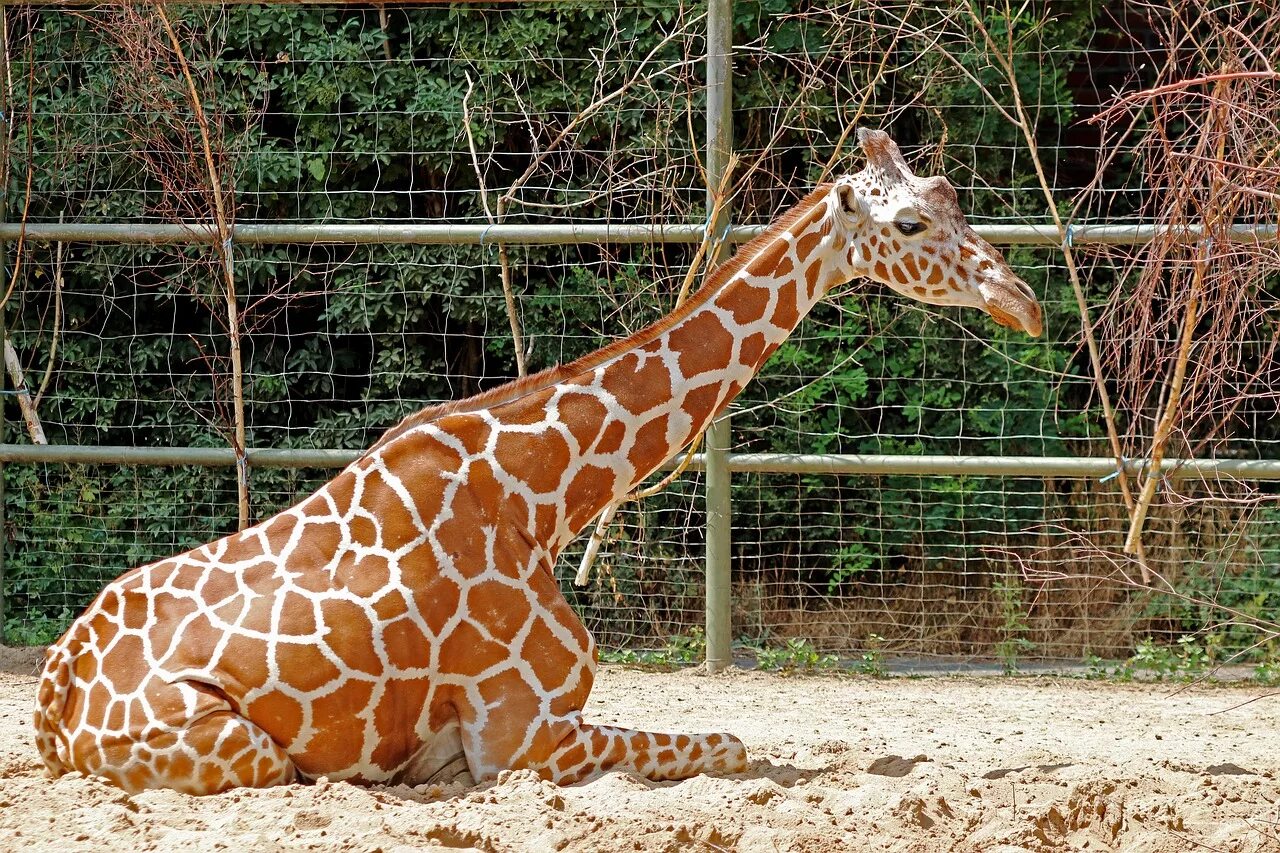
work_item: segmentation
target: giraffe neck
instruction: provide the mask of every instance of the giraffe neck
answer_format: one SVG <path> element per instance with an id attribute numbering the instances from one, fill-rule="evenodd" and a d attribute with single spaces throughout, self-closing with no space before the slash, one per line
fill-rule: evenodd
<path id="1" fill-rule="evenodd" d="M 827 193 L 817 190 L 790 214 L 746 246 L 696 296 L 694 305 L 634 336 L 631 347 L 610 346 L 612 356 L 549 385 L 479 413 L 496 433 L 518 430 L 560 434 L 524 462 L 535 469 L 565 467 L 554 494 L 560 509 L 554 531 L 539 525 L 536 535 L 553 557 L 600 511 L 624 495 L 695 438 L 732 401 L 829 288 L 851 278 L 850 249 L 830 227 Z M 522 475 L 499 457 L 500 467 L 518 478 Z"/>

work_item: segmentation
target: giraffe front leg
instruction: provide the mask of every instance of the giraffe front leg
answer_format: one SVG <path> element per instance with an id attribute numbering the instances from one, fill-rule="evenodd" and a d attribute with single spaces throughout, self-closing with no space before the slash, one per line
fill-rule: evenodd
<path id="1" fill-rule="evenodd" d="M 529 613 L 522 621 L 486 619 L 486 630 L 505 643 L 477 644 L 467 662 L 473 669 L 444 673 L 444 679 L 454 685 L 452 704 L 458 715 L 466 761 L 476 782 L 492 779 L 502 770 L 531 769 L 555 783 L 571 783 L 610 769 L 627 769 L 655 781 L 681 779 L 705 773 L 726 774 L 744 772 L 747 767 L 747 752 L 741 741 L 728 734 L 664 734 L 586 723 L 581 716 L 594 682 L 597 655 L 593 638 L 562 596 L 548 563 L 545 571 L 534 572 L 529 581 L 532 593 L 523 602 L 499 599 L 485 608 L 482 596 L 474 592 L 467 598 L 473 613 L 496 614 Z M 508 587 L 495 584 L 486 592 L 504 592 Z"/>
<path id="2" fill-rule="evenodd" d="M 488 700 L 459 702 L 463 752 L 475 782 L 494 779 L 501 770 L 531 769 L 557 784 L 568 784 L 611 769 L 629 770 L 656 781 L 681 779 L 705 773 L 730 774 L 747 770 L 747 751 L 740 740 L 729 734 L 668 734 L 589 724 L 582 719 L 581 708 L 590 685 L 589 671 L 584 671 L 576 689 L 556 700 L 538 696 L 514 667 L 482 683 L 478 691 Z"/>
<path id="3" fill-rule="evenodd" d="M 747 768 L 747 750 L 736 736 L 721 733 L 701 734 L 675 734 L 651 732 L 585 723 L 579 719 L 538 770 L 557 784 L 569 784 L 611 769 L 631 770 L 653 781 L 678 780 L 702 774 L 724 775 L 744 772 Z"/>

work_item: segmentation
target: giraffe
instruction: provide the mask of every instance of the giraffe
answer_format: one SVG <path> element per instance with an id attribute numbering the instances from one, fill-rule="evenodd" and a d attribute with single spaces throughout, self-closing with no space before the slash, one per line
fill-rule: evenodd
<path id="1" fill-rule="evenodd" d="M 747 770 L 745 745 L 729 734 L 662 734 L 587 723 L 582 716 L 597 666 L 594 640 L 566 602 L 552 573 L 557 556 L 592 519 L 688 443 L 736 396 L 815 303 L 834 286 L 865 276 L 923 303 L 980 307 L 999 324 L 1039 336 L 1042 312 L 1032 292 L 966 223 L 947 179 L 915 177 L 887 133 L 863 130 L 858 135 L 868 163 L 861 172 L 821 185 L 716 270 L 685 305 L 643 330 L 580 359 L 464 400 L 429 408 L 407 417 L 316 493 L 259 524 L 186 553 L 128 571 L 109 585 L 49 650 L 39 686 L 35 721 L 37 745 L 52 775 L 79 770 L 133 791 L 162 786 L 196 794 L 317 779 L 406 784 L 492 779 L 503 769 L 529 769 L 562 785 L 616 767 L 658 780 Z"/>

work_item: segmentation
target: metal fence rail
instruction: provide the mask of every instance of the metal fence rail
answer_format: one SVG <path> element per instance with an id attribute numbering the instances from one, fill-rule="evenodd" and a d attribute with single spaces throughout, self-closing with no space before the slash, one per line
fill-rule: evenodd
<path id="1" fill-rule="evenodd" d="M 705 226 L 685 223 L 532 224 L 361 223 L 357 224 L 241 223 L 229 228 L 234 243 L 245 246 L 334 244 L 339 245 L 535 245 L 652 243 L 695 244 L 705 239 Z M 0 240 L 14 241 L 134 244 L 213 244 L 219 239 L 215 223 L 0 223 Z M 1072 244 L 1141 245 L 1174 230 L 1157 224 L 1087 224 L 1070 226 Z M 998 246 L 1059 246 L 1065 237 L 1052 225 L 979 223 L 972 226 L 980 236 Z M 1236 223 L 1227 232 L 1237 241 L 1276 241 L 1277 225 Z M 765 226 L 731 226 L 727 236 L 732 243 L 746 242 L 761 232 Z M 1188 243 L 1201 239 L 1204 230 L 1199 227 L 1176 229 L 1177 236 Z"/>
<path id="2" fill-rule="evenodd" d="M 819 474 L 836 476 L 881 475 L 1061 478 L 1076 479 L 1108 477 L 1116 472 L 1115 460 L 1103 457 L 1053 457 L 1005 456 L 734 453 L 730 450 L 724 457 L 724 466 L 729 473 L 781 474 Z M 23 464 L 102 464 L 132 466 L 163 466 L 234 467 L 238 458 L 231 448 L 0 444 L 0 462 Z M 1280 481 L 1280 460 L 1163 458 L 1159 467 L 1163 476 L 1172 480 L 1226 478 L 1249 481 Z M 253 468 L 292 468 L 339 469 L 360 457 L 363 451 L 329 449 L 250 448 L 246 450 L 247 463 Z M 1123 469 L 1133 476 L 1149 470 L 1149 460 L 1127 459 Z M 691 471 L 706 471 L 708 453 L 693 453 L 686 467 Z M 680 460 L 670 460 L 660 470 L 672 471 Z"/>

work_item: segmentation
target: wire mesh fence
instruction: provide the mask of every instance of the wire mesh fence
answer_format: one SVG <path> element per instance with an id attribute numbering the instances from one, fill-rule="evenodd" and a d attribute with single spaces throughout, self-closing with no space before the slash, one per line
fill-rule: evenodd
<path id="1" fill-rule="evenodd" d="M 10 122 L 7 221 L 37 224 L 217 222 L 219 190 L 234 224 L 444 223 L 448 224 L 705 224 L 708 216 L 704 158 L 706 9 L 676 2 L 584 2 L 571 7 L 470 4 L 445 8 L 237 4 L 171 9 L 170 31 L 151 8 L 4 8 Z M 230 245 L 239 318 L 229 324 L 216 239 L 195 244 L 11 243 L 7 330 L 51 444 L 208 447 L 233 445 L 239 416 L 248 447 L 360 449 L 421 404 L 466 396 L 634 331 L 672 308 L 698 247 L 665 242 L 496 245 L 482 229 L 477 245 Z M 822 653 L 1046 659 L 1125 658 L 1147 637 L 1171 647 L 1187 636 L 1216 655 L 1272 660 L 1279 598 L 1273 486 L 1260 482 L 1163 480 L 1143 530 L 1147 566 L 1167 583 L 1141 585 L 1123 546 L 1132 510 L 1115 479 L 1049 478 L 1029 471 L 1021 477 L 735 474 L 733 513 L 734 634 L 749 647 L 803 640 Z M 1100 130 L 1082 121 L 1124 90 L 1150 84 L 1153 23 L 1103 4 L 1007 7 L 877 2 L 799 12 L 782 2 L 735 5 L 734 222 L 764 224 L 824 177 L 860 168 L 849 131 L 858 124 L 888 126 L 919 173 L 947 173 L 973 223 L 1055 225 L 1055 210 L 1084 197 L 1072 225 L 1149 223 L 1152 188 L 1124 157 L 1099 181 Z M 1008 335 L 974 313 L 926 308 L 860 285 L 833 296 L 806 320 L 733 407 L 733 452 L 1051 457 L 1112 455 L 1062 247 L 1013 247 L 1005 255 L 1045 305 L 1045 337 L 1032 341 Z M 235 469 L 5 464 L 5 632 L 10 642 L 46 641 L 119 571 L 235 529 Z M 560 560 L 565 592 L 606 650 L 696 655 L 705 595 L 703 482 L 695 471 L 615 520 L 590 587 L 572 587 L 580 543 Z M 1207 447 L 1189 433 L 1178 449 L 1227 458 L 1277 458 L 1270 373 Z M 260 519 L 308 494 L 330 470 L 253 468 L 247 476 L 251 518 Z M 1084 305 L 1095 312 L 1135 282 L 1134 256 L 1070 247 L 1085 265 Z M 1157 430 L 1148 402 L 1120 415 L 1128 455 L 1139 455 Z M 1257 304 L 1275 303 L 1275 266 L 1262 269 Z M 991 45 L 1007 45 L 1017 102 Z M 1271 327 L 1253 326 L 1242 342 L 1265 350 Z M 6 399 L 9 441 L 23 426 L 12 397 Z M 238 384 L 230 366 L 233 339 L 243 354 Z"/>

